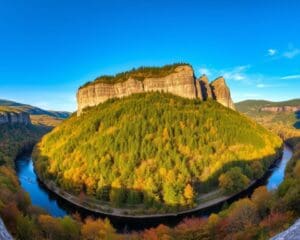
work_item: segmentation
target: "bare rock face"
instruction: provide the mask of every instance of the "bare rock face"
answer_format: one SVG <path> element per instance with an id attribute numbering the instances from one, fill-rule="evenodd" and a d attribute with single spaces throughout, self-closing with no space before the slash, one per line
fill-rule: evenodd
<path id="1" fill-rule="evenodd" d="M 31 124 L 30 116 L 28 113 L 24 112 L 0 112 L 0 124 L 7 124 L 5 123 L 14 124 L 22 124 L 26 125 Z"/>
<path id="2" fill-rule="evenodd" d="M 119 98 L 127 96 L 131 94 L 143 92 L 143 86 L 142 82 L 134 79 L 128 79 L 127 81 L 120 83 L 113 84 L 103 83 L 99 83 L 87 86 L 87 87 L 79 89 L 77 93 L 78 115 L 81 113 L 84 108 L 98 105 L 98 104 L 103 102 L 110 98 L 119 97 Z"/>
<path id="3" fill-rule="evenodd" d="M 0 240 L 13 240 L 12 236 L 11 235 L 8 231 L 5 225 L 4 224 L 2 219 L 0 217 Z"/>
<path id="4" fill-rule="evenodd" d="M 300 111 L 300 106 L 271 106 L 267 107 L 263 107 L 260 109 L 261 111 L 270 112 L 276 113 L 277 112 L 295 112 Z"/>
<path id="5" fill-rule="evenodd" d="M 83 109 L 86 107 L 94 106 L 107 100 L 108 99 L 117 97 L 120 98 L 136 93 L 149 92 L 153 91 L 168 92 L 182 97 L 189 98 L 196 98 L 195 79 L 193 70 L 190 66 L 184 65 L 182 66 L 178 66 L 173 73 L 165 77 L 159 78 L 146 78 L 142 81 L 130 78 L 124 82 L 113 84 L 105 83 L 101 83 L 93 84 L 78 90 L 77 95 L 78 111 L 78 115 L 80 115 Z"/>
<path id="6" fill-rule="evenodd" d="M 213 98 L 214 99 L 223 105 L 229 108 L 234 109 L 235 109 L 235 107 L 233 101 L 232 102 L 230 91 L 227 85 L 226 84 L 225 80 L 223 77 L 219 77 L 210 84 L 212 92 Z"/>
<path id="7" fill-rule="evenodd" d="M 231 99 L 229 88 L 227 86 L 224 79 L 215 81 L 210 85 L 206 76 L 204 75 L 197 80 L 195 78 L 194 72 L 191 66 L 187 65 L 178 65 L 173 72 L 166 76 L 158 78 L 151 77 L 145 78 L 141 81 L 130 77 L 130 78 L 123 82 L 113 83 L 97 82 L 86 86 L 79 89 L 77 93 L 77 105 L 78 103 L 77 115 L 79 116 L 82 112 L 84 108 L 95 106 L 111 98 L 121 98 L 136 93 L 150 92 L 155 91 L 171 93 L 185 98 L 194 99 L 196 98 L 201 100 L 214 99 L 227 107 L 234 109 L 234 105 Z"/>
<path id="8" fill-rule="evenodd" d="M 203 100 L 212 99 L 213 97 L 211 87 L 209 83 L 208 79 L 206 75 L 202 75 L 198 80 L 202 93 L 203 97 Z"/>
<path id="9" fill-rule="evenodd" d="M 175 72 L 165 77 L 161 78 L 146 78 L 143 82 L 144 88 L 144 92 L 148 92 L 155 91 L 172 93 L 172 94 L 191 99 L 196 98 L 196 94 L 195 81 L 193 69 L 189 66 L 185 65 L 186 66 L 178 66 L 175 70 Z"/>
<path id="10" fill-rule="evenodd" d="M 283 232 L 277 235 L 270 239 L 271 240 L 299 240 L 300 238 L 300 219 L 298 219 L 290 228 Z"/>

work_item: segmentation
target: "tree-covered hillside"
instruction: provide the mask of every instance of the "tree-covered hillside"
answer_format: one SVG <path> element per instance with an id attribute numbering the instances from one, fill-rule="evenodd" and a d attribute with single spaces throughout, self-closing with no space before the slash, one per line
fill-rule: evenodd
<path id="1" fill-rule="evenodd" d="M 300 99 L 293 99 L 291 100 L 283 101 L 279 102 L 275 102 L 264 100 L 247 100 L 236 103 L 236 107 L 237 107 L 239 111 L 244 112 L 258 111 L 263 107 L 270 107 L 279 106 L 277 107 L 284 106 L 300 106 Z"/>
<path id="2" fill-rule="evenodd" d="M 32 147 L 45 133 L 50 130 L 47 128 L 33 125 L 13 124 L 0 124 L 0 165 L 7 164 L 13 166 L 15 157 L 26 147 Z"/>
<path id="3" fill-rule="evenodd" d="M 0 107 L 2 107 L 4 109 L 13 109 L 16 111 L 20 111 L 29 113 L 31 115 L 44 115 L 55 118 L 59 118 L 64 119 L 70 116 L 70 113 L 65 111 L 56 111 L 46 110 L 33 106 L 26 104 L 15 102 L 13 101 L 0 99 Z"/>
<path id="4" fill-rule="evenodd" d="M 289 101 L 277 102 L 273 102 L 262 100 L 248 100 L 240 102 L 235 104 L 238 111 L 252 118 L 256 121 L 269 129 L 273 132 L 276 133 L 284 139 L 291 141 L 296 137 L 300 137 L 300 131 L 296 129 L 300 129 L 300 113 L 288 112 L 279 112 L 261 111 L 261 108 L 266 107 L 271 107 L 294 106 L 300 106 L 300 99 L 294 99 Z"/>
<path id="5" fill-rule="evenodd" d="M 270 164 L 278 155 L 282 142 L 279 138 L 259 125 L 236 112 L 224 107 L 213 101 L 202 102 L 197 100 L 190 100 L 163 93 L 135 94 L 122 100 L 112 99 L 93 108 L 88 109 L 79 117 L 74 115 L 45 136 L 36 148 L 35 159 L 36 168 L 40 176 L 45 179 L 51 179 L 62 188 L 75 194 L 86 194 L 97 198 L 103 201 L 109 201 L 114 206 L 121 206 L 125 204 L 143 204 L 149 207 L 159 208 L 185 206 L 191 206 L 197 202 L 197 197 L 202 193 L 217 188 L 220 175 L 229 172 L 221 178 L 227 180 L 231 175 L 240 176 L 248 183 L 253 179 L 260 177 Z M 237 167 L 235 174 L 229 171 L 232 167 Z"/>

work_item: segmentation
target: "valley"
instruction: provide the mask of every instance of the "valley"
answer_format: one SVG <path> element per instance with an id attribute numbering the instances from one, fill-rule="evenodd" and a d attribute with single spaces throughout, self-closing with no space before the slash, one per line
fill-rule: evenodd
<path id="1" fill-rule="evenodd" d="M 0 240 L 299 240 L 300 226 L 300 39 L 300 1 L 263 1 L 259 0 L 229 1 L 220 0 L 202 1 L 157 0 L 49 1 L 30 0 L 26 1 L 1 1 L 0 16 Z"/>
<path id="2" fill-rule="evenodd" d="M 244 189 L 254 180 L 261 177 L 275 159 L 279 158 L 282 148 L 282 141 L 276 136 L 234 111 L 233 103 L 225 104 L 231 102 L 230 93 L 224 79 L 220 77 L 210 85 L 202 76 L 198 82 L 191 72 L 191 67 L 174 65 L 164 78 L 169 79 L 176 78 L 175 86 L 183 88 L 188 75 L 193 86 L 205 82 L 212 93 L 208 98 L 184 97 L 162 92 L 135 93 L 110 99 L 93 107 L 82 109 L 82 98 L 78 95 L 78 108 L 80 115 L 74 115 L 43 138 L 34 151 L 34 164 L 40 179 L 47 185 L 78 197 L 71 199 L 79 204 L 79 198 L 91 209 L 90 205 L 98 207 L 101 211 L 111 213 L 115 211 L 120 215 L 139 216 L 169 213 L 173 214 L 193 208 L 198 205 L 202 195 L 218 188 L 222 189 L 218 197 L 234 194 Z M 173 65 L 168 65 L 160 68 L 143 68 L 132 73 L 142 72 L 137 76 L 130 72 L 122 73 L 115 76 L 125 76 L 130 79 L 143 78 L 143 73 L 154 82 L 159 81 L 150 74 L 162 74 Z M 97 79 L 94 84 L 79 88 L 78 93 L 91 86 L 97 85 L 99 94 L 108 89 Z M 231 187 L 227 184 L 235 174 L 241 181 L 235 181 Z M 97 103 L 99 97 L 89 94 L 90 102 Z M 172 70 L 182 73 L 173 77 Z M 120 84 L 115 82 L 106 84 Z M 235 172 L 230 173 L 232 167 Z M 194 94 L 197 88 L 193 87 Z"/>
<path id="3" fill-rule="evenodd" d="M 111 139 L 111 144 L 101 143 L 101 146 L 113 147 L 115 154 L 118 148 L 114 148 L 113 143 L 118 139 L 116 133 L 120 134 L 120 129 L 124 128 L 130 131 L 128 127 L 136 125 L 135 132 L 139 132 L 143 127 L 142 122 L 147 123 L 146 130 L 155 127 L 155 114 L 160 114 L 159 121 L 170 126 L 166 129 L 174 129 L 167 132 L 161 122 L 153 132 L 140 132 L 140 136 L 152 137 L 148 139 L 163 139 L 162 146 L 169 144 L 173 146 L 185 142 L 189 147 L 189 151 L 180 148 L 175 152 L 169 154 L 183 154 L 179 157 L 188 158 L 198 151 L 206 151 L 197 144 L 193 150 L 193 142 L 188 142 L 192 139 L 182 138 L 177 142 L 174 134 L 178 131 L 177 126 L 181 127 L 181 135 L 187 130 L 200 133 L 205 130 L 207 139 L 202 139 L 203 134 L 199 134 L 196 142 L 206 141 L 207 147 L 211 141 L 215 143 L 211 157 L 219 152 L 227 141 L 233 145 L 236 137 L 239 144 L 244 143 L 244 147 L 252 145 L 257 147 L 257 156 L 250 157 L 249 152 L 245 152 L 250 160 L 238 164 L 238 171 L 234 173 L 240 177 L 249 179 L 246 185 L 235 185 L 234 192 L 229 192 L 229 185 L 221 190 L 218 183 L 222 174 L 227 177 L 230 171 L 220 172 L 219 177 L 213 178 L 209 181 L 198 182 L 191 174 L 189 182 L 193 190 L 193 203 L 181 203 L 168 207 L 164 193 L 164 186 L 162 190 L 160 203 L 156 202 L 152 205 L 144 201 L 145 195 L 140 198 L 142 202 L 130 206 L 128 200 L 131 192 L 126 189 L 124 201 L 120 201 L 119 194 L 116 199 L 120 202 L 99 201 L 90 192 L 86 184 L 84 192 L 80 191 L 78 196 L 73 186 L 73 191 L 61 189 L 57 186 L 53 178 L 49 181 L 44 178 L 39 181 L 36 173 L 43 173 L 43 177 L 47 176 L 46 170 L 34 172 L 35 162 L 40 157 L 38 147 L 34 151 L 34 160 L 25 152 L 12 155 L 3 162 L 4 166 L 13 166 L 12 157 L 19 155 L 15 162 L 16 172 L 21 185 L 14 183 L 19 195 L 24 196 L 18 200 L 29 198 L 30 202 L 26 207 L 32 216 L 38 212 L 38 219 L 30 223 L 46 229 L 42 221 L 54 221 L 58 226 L 66 220 L 74 227 L 81 223 L 82 229 L 90 224 L 106 224 L 110 230 L 104 230 L 106 234 L 112 234 L 113 239 L 120 239 L 124 236 L 141 239 L 148 239 L 149 231 L 157 232 L 163 229 L 173 236 L 177 235 L 178 239 L 181 239 L 179 232 L 186 235 L 188 231 L 195 231 L 188 224 L 197 224 L 197 229 L 208 226 L 208 221 L 213 218 L 222 219 L 237 210 L 235 206 L 242 204 L 257 204 L 255 199 L 263 192 L 268 195 L 274 193 L 266 191 L 275 191 L 273 198 L 278 198 L 276 191 L 284 192 L 282 185 L 287 185 L 285 178 L 287 173 L 291 174 L 297 166 L 298 142 L 297 137 L 298 131 L 294 127 L 297 115 L 293 116 L 291 112 L 262 113 L 263 117 L 259 114 L 253 114 L 251 117 L 260 122 L 270 129 L 280 130 L 279 135 L 285 140 L 287 144 L 293 147 L 294 155 L 288 146 L 284 147 L 283 155 L 279 160 L 281 141 L 277 139 L 276 135 L 271 134 L 259 125 L 236 112 L 211 100 L 191 100 L 164 93 L 139 93 L 120 99 L 112 99 L 93 108 L 86 109 L 81 117 L 73 114 L 69 119 L 62 122 L 55 122 L 52 116 L 48 116 L 44 124 L 34 122 L 30 116 L 32 122 L 8 123 L 2 125 L 2 129 L 11 133 L 17 131 L 10 136 L 23 136 L 25 127 L 30 135 L 38 129 L 44 129 L 44 132 L 32 139 L 31 145 L 26 145 L 30 138 L 24 137 L 27 141 L 20 144 L 20 149 L 26 150 L 25 146 L 31 146 L 39 138 L 53 127 L 57 126 L 51 133 L 46 135 L 39 144 L 39 148 L 50 135 L 62 137 L 60 132 L 63 128 L 63 134 L 74 137 L 63 144 L 76 143 L 74 140 L 78 141 L 92 139 L 95 133 L 94 146 L 101 137 L 105 140 Z M 274 152 L 271 158 L 263 157 L 264 151 L 260 152 L 264 145 L 257 145 L 260 138 L 264 141 L 269 138 L 273 140 L 274 148 L 279 150 L 278 154 Z M 9 223 L 14 221 L 8 217 L 4 206 L 2 214 L 9 230 L 15 235 L 25 234 L 25 232 L 15 232 L 14 227 Z M 262 161 L 263 170 L 255 162 L 256 171 L 250 171 L 246 164 L 251 163 L 252 158 Z M 231 160 L 227 149 L 227 154 L 221 150 L 223 162 L 228 157 L 228 169 L 237 169 Z M 0 170 L 0 176 L 15 183 L 15 175 L 6 175 L 8 170 Z M 61 238 L 65 233 L 53 229 L 49 230 L 54 234 L 54 239 Z M 243 134 L 234 136 L 233 140 L 229 137 L 231 132 L 237 132 L 234 127 L 242 129 Z M 71 148 L 66 145 L 61 145 L 58 151 L 62 151 L 74 149 L 74 144 Z M 289 213 L 284 213 L 283 217 L 287 223 L 292 223 Z M 286 208 L 295 203 L 288 199 L 284 199 Z M 282 197 L 288 196 L 295 187 L 291 187 Z M 27 234 L 40 236 L 41 232 L 31 232 Z M 61 144 L 55 136 L 52 144 Z M 7 203 L 5 199 L 0 198 L 11 209 L 13 205 Z M 193 136 L 196 134 L 188 131 L 185 136 Z M 76 219 L 86 219 L 84 220 L 71 220 L 70 216 L 77 216 Z M 120 150 L 131 149 L 124 144 Z M 130 117 L 134 117 L 127 126 L 126 122 Z M 276 208 L 276 204 L 271 204 L 267 208 Z M 129 145 L 135 144 L 134 138 L 132 138 Z M 43 119 L 45 115 L 38 115 L 35 117 Z M 236 148 L 234 148 L 235 156 L 239 156 Z M 110 218 L 110 223 L 102 219 Z M 33 221 L 22 217 L 23 221 Z M 234 233 L 226 232 L 227 237 Z M 278 124 L 285 127 L 277 129 Z M 127 138 L 125 136 L 119 136 L 119 139 Z M 84 147 L 84 143 L 79 143 L 80 147 Z M 183 187 L 183 196 L 187 196 Z M 79 125 L 86 127 L 76 129 Z M 142 143 L 146 140 L 136 139 Z M 146 159 L 149 151 L 144 153 Z M 159 162 L 163 163 L 163 159 L 159 158 Z M 168 211 L 160 211 L 160 207 Z M 252 155 L 255 148 L 251 147 Z M 86 153 L 92 153 L 92 148 Z M 189 128 L 182 128 L 182 126 L 189 126 Z M 107 152 L 109 148 L 101 150 Z M 147 176 L 145 172 L 140 176 Z M 284 228 L 277 227 L 277 231 Z M 188 119 L 183 115 L 187 113 Z M 208 134 L 213 131 L 213 136 Z M 205 180 L 205 175 L 200 176 Z M 149 211 L 146 206 L 151 206 Z M 142 218 L 144 223 L 139 223 Z M 191 120 L 197 119 L 197 123 Z M 178 116 L 176 111 L 181 112 Z M 116 147 L 121 145 L 117 142 Z M 31 204 L 35 205 L 32 210 Z M 155 181 L 150 184 L 154 186 Z M 28 193 L 27 198 L 24 191 Z M 237 108 L 241 107 L 237 103 Z M 116 117 L 116 121 L 111 120 Z M 112 193 L 108 193 L 109 198 Z M 92 216 L 96 220 L 91 220 Z M 223 220 L 218 220 L 221 224 Z M 82 125 L 81 121 L 86 123 Z M 141 149 L 136 147 L 132 149 Z M 246 137 L 242 136 L 247 133 Z M 167 159 L 168 155 L 163 158 Z"/>
<path id="4" fill-rule="evenodd" d="M 105 203 L 100 203 L 100 206 L 93 206 L 96 201 L 87 202 L 86 204 L 82 204 L 75 196 L 71 196 L 68 199 L 68 193 L 63 193 L 62 190 L 56 191 L 51 185 L 47 186 L 40 182 L 35 172 L 32 160 L 30 156 L 24 155 L 20 156 L 16 161 L 16 171 L 22 187 L 25 191 L 29 193 L 33 204 L 41 207 L 54 217 L 62 217 L 74 214 L 79 213 L 83 218 L 90 215 L 102 218 L 108 217 L 115 228 L 122 233 L 126 229 L 131 231 L 136 230 L 140 231 L 151 227 L 155 227 L 162 223 L 170 226 L 175 226 L 185 218 L 188 217 L 203 217 L 219 211 L 225 203 L 229 204 L 242 198 L 249 196 L 251 196 L 255 189 L 261 186 L 266 185 L 268 189 L 275 190 L 282 182 L 284 178 L 284 173 L 286 166 L 292 155 L 292 150 L 286 146 L 284 150 L 283 155 L 268 171 L 262 178 L 252 184 L 240 193 L 230 196 L 219 197 L 212 200 L 207 199 L 207 200 L 193 209 L 180 212 L 173 214 L 158 214 L 139 216 L 130 215 L 126 214 L 122 214 L 122 209 L 120 209 L 116 212 L 111 212 L 102 210 Z M 143 218 L 143 224 L 136 224 Z"/>

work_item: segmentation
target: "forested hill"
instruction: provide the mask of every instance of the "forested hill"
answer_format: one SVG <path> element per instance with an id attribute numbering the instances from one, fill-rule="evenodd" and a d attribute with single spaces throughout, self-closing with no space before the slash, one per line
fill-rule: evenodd
<path id="1" fill-rule="evenodd" d="M 13 107 L 14 109 L 29 113 L 31 115 L 46 115 L 51 117 L 62 118 L 66 118 L 70 116 L 70 113 L 65 111 L 56 111 L 46 110 L 33 106 L 16 102 L 7 100 L 0 99 L 0 106 L 7 107 Z"/>
<path id="2" fill-rule="evenodd" d="M 214 101 L 191 100 L 164 93 L 142 93 L 121 99 L 112 99 L 87 110 L 80 117 L 72 116 L 44 137 L 37 147 L 35 159 L 36 168 L 41 177 L 45 179 L 51 179 L 62 188 L 75 194 L 80 193 L 95 197 L 99 200 L 109 202 L 114 206 L 121 206 L 125 204 L 143 204 L 149 208 L 162 209 L 159 211 L 166 211 L 196 204 L 197 198 L 203 192 L 207 192 L 218 187 L 218 179 L 221 174 L 226 172 L 234 166 L 237 174 L 245 185 L 252 179 L 259 178 L 278 154 L 282 143 L 278 137 L 254 122 L 234 111 L 225 107 Z M 237 187 L 235 191 L 241 190 Z"/>
<path id="3" fill-rule="evenodd" d="M 267 107 L 283 107 L 287 106 L 294 107 L 300 106 L 300 99 L 293 99 L 291 100 L 279 102 L 275 102 L 263 100 L 246 100 L 241 102 L 235 103 L 235 105 L 238 111 L 245 113 L 254 113 L 260 111 L 262 108 Z"/>

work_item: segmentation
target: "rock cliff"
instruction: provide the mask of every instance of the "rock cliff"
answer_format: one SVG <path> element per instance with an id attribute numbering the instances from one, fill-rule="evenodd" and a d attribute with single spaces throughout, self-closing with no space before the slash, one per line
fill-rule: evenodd
<path id="1" fill-rule="evenodd" d="M 300 238 L 300 219 L 298 219 L 294 224 L 285 231 L 277 235 L 270 239 L 271 240 L 299 240 Z"/>
<path id="2" fill-rule="evenodd" d="M 223 77 L 219 77 L 210 84 L 212 93 L 213 100 L 214 99 L 223 105 L 228 107 L 232 109 L 236 109 L 235 108 L 233 101 L 232 102 L 230 91 L 227 85 L 226 84 L 225 80 Z"/>
<path id="3" fill-rule="evenodd" d="M 111 98 L 121 98 L 136 93 L 156 91 L 172 93 L 172 94 L 191 99 L 202 99 L 200 100 L 214 99 L 225 106 L 234 109 L 235 108 L 230 95 L 230 91 L 226 84 L 224 79 L 220 78 L 209 84 L 207 77 L 205 75 L 196 80 L 194 72 L 190 65 L 177 65 L 172 72 L 165 76 L 143 77 L 133 77 L 129 75 L 128 79 L 120 82 L 106 82 L 97 81 L 87 84 L 79 89 L 77 93 L 77 99 L 78 109 L 77 114 L 80 115 L 84 108 L 97 105 Z"/>
<path id="4" fill-rule="evenodd" d="M 5 225 L 4 224 L 2 219 L 0 217 L 0 240 L 13 240 L 12 236 L 11 235 L 8 231 Z"/>
<path id="5" fill-rule="evenodd" d="M 202 75 L 198 80 L 198 84 L 199 83 L 202 94 L 203 101 L 204 100 L 211 99 L 213 98 L 212 93 L 211 87 L 209 83 L 208 79 L 206 75 Z"/>
<path id="6" fill-rule="evenodd" d="M 18 123 L 26 125 L 31 124 L 30 116 L 29 114 L 25 112 L 5 111 L 0 111 L 0 124 L 6 124 L 4 123 L 14 124 Z"/>
<path id="7" fill-rule="evenodd" d="M 271 106 L 267 107 L 263 107 L 260 109 L 261 111 L 272 112 L 295 112 L 300 111 L 300 106 Z"/>

